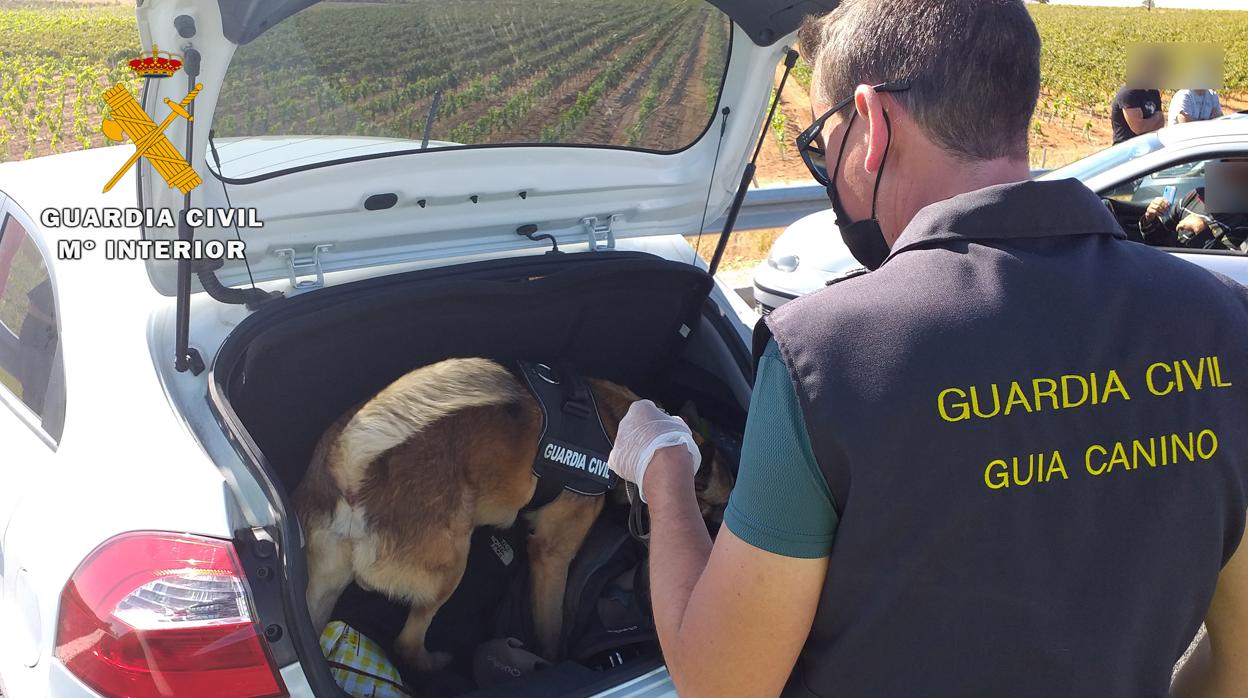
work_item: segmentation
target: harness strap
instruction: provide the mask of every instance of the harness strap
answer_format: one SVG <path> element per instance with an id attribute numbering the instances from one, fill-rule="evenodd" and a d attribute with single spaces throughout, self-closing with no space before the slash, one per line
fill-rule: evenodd
<path id="1" fill-rule="evenodd" d="M 580 419 L 587 419 L 592 415 L 594 419 L 598 419 L 594 400 L 587 384 L 569 364 L 561 361 L 555 365 L 563 400 L 561 407 L 562 412 L 571 414 Z"/>
<path id="2" fill-rule="evenodd" d="M 544 420 L 532 471 L 539 477 L 536 492 L 524 510 L 529 511 L 549 503 L 565 490 L 588 496 L 600 496 L 616 485 L 616 476 L 606 466 L 612 443 L 600 419 L 594 397 L 585 380 L 568 364 L 553 365 L 522 361 L 517 363 L 525 384 L 541 408 Z"/>

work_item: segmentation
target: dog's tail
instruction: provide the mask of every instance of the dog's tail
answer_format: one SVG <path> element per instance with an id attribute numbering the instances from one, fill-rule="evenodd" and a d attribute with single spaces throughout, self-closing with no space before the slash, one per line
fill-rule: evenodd
<path id="1" fill-rule="evenodd" d="M 361 407 L 346 425 L 329 453 L 329 468 L 342 493 L 350 498 L 358 491 L 370 463 L 381 454 L 399 445 L 440 419 L 467 408 L 507 404 L 521 400 L 527 395 L 526 391 L 506 368 L 494 361 L 480 358 L 455 358 L 418 368 L 397 380 Z"/>

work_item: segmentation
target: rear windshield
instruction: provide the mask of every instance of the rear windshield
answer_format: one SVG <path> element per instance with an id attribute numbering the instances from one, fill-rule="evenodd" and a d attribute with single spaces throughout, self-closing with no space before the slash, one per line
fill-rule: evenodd
<path id="1" fill-rule="evenodd" d="M 224 177 L 237 177 L 380 152 L 473 145 L 548 144 L 611 146 L 668 152 L 681 150 L 700 138 L 715 113 L 728 57 L 732 23 L 704 0 L 407 0 L 399 2 L 322 2 L 301 11 L 236 51 L 225 79 L 212 124 Z"/>

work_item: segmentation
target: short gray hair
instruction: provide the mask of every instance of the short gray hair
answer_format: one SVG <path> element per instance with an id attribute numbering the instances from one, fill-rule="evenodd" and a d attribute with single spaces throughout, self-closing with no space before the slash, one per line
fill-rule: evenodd
<path id="1" fill-rule="evenodd" d="M 912 84 L 910 90 L 892 95 L 936 143 L 959 158 L 970 161 L 1002 158 L 1027 159 L 1030 121 L 1040 93 L 1040 39 L 1033 20 L 1021 0 L 844 0 L 836 10 L 811 22 L 801 33 L 803 44 L 818 42 L 813 87 L 815 99 L 827 105 L 849 96 L 857 85 L 908 79 Z M 815 47 L 803 46 L 810 53 Z"/>

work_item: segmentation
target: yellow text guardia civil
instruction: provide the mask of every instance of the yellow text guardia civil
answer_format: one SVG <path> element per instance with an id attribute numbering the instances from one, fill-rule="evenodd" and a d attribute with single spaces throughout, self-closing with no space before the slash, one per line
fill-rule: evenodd
<path id="1" fill-rule="evenodd" d="M 1131 394 L 1116 368 L 1107 373 L 1069 374 L 1056 377 L 1041 377 L 1004 384 L 993 383 L 985 386 L 950 387 L 940 391 L 937 397 L 939 415 L 946 422 L 957 422 L 975 419 L 987 419 L 1021 412 L 1033 413 L 1099 405 L 1131 399 Z M 1142 386 L 1149 395 L 1160 397 L 1178 393 L 1232 387 L 1223 377 L 1219 357 L 1211 356 L 1192 360 L 1186 359 L 1158 362 L 1149 365 L 1142 375 Z M 1141 390 L 1139 385 L 1131 390 Z"/>
<path id="2" fill-rule="evenodd" d="M 939 416 L 949 423 L 1075 408 L 1130 401 L 1134 390 L 1137 398 L 1162 400 L 1180 393 L 1224 389 L 1233 385 L 1223 377 L 1219 356 L 1153 362 L 1138 374 L 1130 374 L 1131 388 L 1116 369 L 1105 373 L 1072 374 L 981 386 L 951 387 L 940 391 L 937 399 Z M 1033 453 L 991 458 L 983 469 L 983 485 L 991 491 L 1070 480 L 1074 476 L 1097 478 L 1116 472 L 1128 473 L 1174 465 L 1212 460 L 1219 448 L 1217 433 L 1211 427 L 1088 444 L 1079 455 L 1064 455 L 1060 448 L 1035 448 Z"/>

